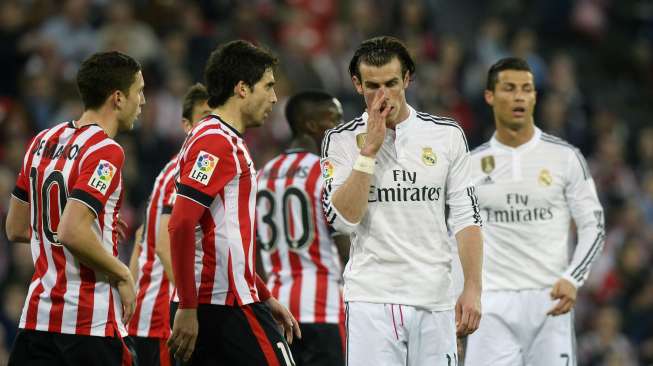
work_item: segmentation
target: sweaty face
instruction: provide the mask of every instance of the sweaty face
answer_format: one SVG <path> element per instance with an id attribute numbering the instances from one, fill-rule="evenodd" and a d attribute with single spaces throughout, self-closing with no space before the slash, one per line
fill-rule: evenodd
<path id="1" fill-rule="evenodd" d="M 259 81 L 251 88 L 251 92 L 247 95 L 247 99 L 243 111 L 243 115 L 246 127 L 256 127 L 261 126 L 270 113 L 274 104 L 277 102 L 277 98 L 274 88 L 275 81 L 272 69 L 267 69 Z"/>
<path id="2" fill-rule="evenodd" d="M 506 70 L 499 72 L 496 85 L 493 91 L 485 90 L 485 101 L 491 105 L 496 119 L 499 124 L 511 129 L 518 129 L 533 123 L 533 114 L 536 101 L 536 93 L 533 80 L 533 76 L 529 71 L 513 70 Z"/>
<path id="3" fill-rule="evenodd" d="M 122 106 L 119 116 L 119 131 L 128 131 L 132 129 L 135 120 L 137 119 L 141 112 L 141 108 L 145 103 L 145 97 L 143 92 L 144 88 L 144 80 L 141 72 L 140 71 L 136 73 L 135 79 L 129 89 L 129 94 L 125 96 L 126 99 Z"/>
<path id="4" fill-rule="evenodd" d="M 400 116 L 401 112 L 406 112 L 406 106 L 405 91 L 409 83 L 409 75 L 402 76 L 401 63 L 397 57 L 393 57 L 390 62 L 379 67 L 370 65 L 363 62 L 359 65 L 359 71 L 361 76 L 361 80 L 354 79 L 354 84 L 359 94 L 363 95 L 368 109 L 372 107 L 375 94 L 379 89 L 383 89 L 387 100 L 387 104 L 391 109 L 387 119 L 389 125 L 393 125 L 399 122 L 399 118 L 408 116 Z"/>

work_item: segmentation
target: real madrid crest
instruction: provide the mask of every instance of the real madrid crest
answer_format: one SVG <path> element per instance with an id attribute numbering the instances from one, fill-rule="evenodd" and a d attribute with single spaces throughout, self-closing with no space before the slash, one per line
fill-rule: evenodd
<path id="1" fill-rule="evenodd" d="M 538 183 L 542 186 L 549 187 L 552 183 L 552 177 L 550 172 L 546 169 L 542 169 L 540 172 L 538 179 Z"/>
<path id="2" fill-rule="evenodd" d="M 422 160 L 425 165 L 429 166 L 433 166 L 436 164 L 437 160 L 436 154 L 433 152 L 431 147 L 424 147 L 422 150 Z"/>
<path id="3" fill-rule="evenodd" d="M 367 133 L 361 133 L 356 135 L 356 143 L 358 148 L 361 149 L 366 141 Z"/>
<path id="4" fill-rule="evenodd" d="M 495 161 L 493 155 L 488 155 L 490 156 L 486 156 L 481 159 L 481 165 L 482 171 L 486 174 L 490 174 L 495 168 Z"/>

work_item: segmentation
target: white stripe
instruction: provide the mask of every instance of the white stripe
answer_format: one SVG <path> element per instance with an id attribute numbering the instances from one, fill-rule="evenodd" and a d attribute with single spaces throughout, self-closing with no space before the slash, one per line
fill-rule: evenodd
<path id="1" fill-rule="evenodd" d="M 80 172 L 83 166 L 86 159 L 92 153 L 104 147 L 109 146 L 115 146 L 119 148 L 121 152 L 123 148 L 114 141 L 107 137 L 98 143 L 95 144 L 90 146 L 86 151 L 82 157 L 78 166 L 78 169 L 80 169 Z M 101 131 L 94 130 L 90 130 L 96 133 Z"/>

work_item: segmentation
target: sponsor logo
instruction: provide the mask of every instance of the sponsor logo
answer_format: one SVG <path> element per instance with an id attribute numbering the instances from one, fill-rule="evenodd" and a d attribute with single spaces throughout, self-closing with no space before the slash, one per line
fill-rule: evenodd
<path id="1" fill-rule="evenodd" d="M 490 156 L 486 156 L 481 159 L 481 165 L 482 171 L 486 174 L 490 174 L 495 168 L 495 162 L 494 158 L 491 154 Z"/>
<path id="2" fill-rule="evenodd" d="M 214 171 L 219 159 L 215 156 L 209 153 L 204 151 L 200 151 L 191 171 L 189 175 L 190 178 L 204 185 L 207 185 Z"/>
<path id="3" fill-rule="evenodd" d="M 424 147 L 422 150 L 422 160 L 425 165 L 429 166 L 433 166 L 435 165 L 437 161 L 437 157 L 435 153 L 433 152 L 431 147 Z"/>
<path id="4" fill-rule="evenodd" d="M 93 174 L 88 182 L 89 186 L 95 189 L 104 195 L 107 191 L 114 176 L 117 170 L 116 167 L 109 162 L 105 160 L 100 160 Z"/>
<path id="5" fill-rule="evenodd" d="M 333 164 L 330 161 L 326 160 L 323 163 L 322 167 L 322 171 L 323 177 L 325 180 L 332 179 L 333 177 L 334 172 L 334 168 Z"/>
<path id="6" fill-rule="evenodd" d="M 547 187 L 551 185 L 553 179 L 550 172 L 546 169 L 542 169 L 540 172 L 538 179 L 538 183 L 542 186 Z"/>
<path id="7" fill-rule="evenodd" d="M 356 143 L 358 148 L 361 149 L 366 141 L 367 133 L 361 133 L 356 135 Z"/>

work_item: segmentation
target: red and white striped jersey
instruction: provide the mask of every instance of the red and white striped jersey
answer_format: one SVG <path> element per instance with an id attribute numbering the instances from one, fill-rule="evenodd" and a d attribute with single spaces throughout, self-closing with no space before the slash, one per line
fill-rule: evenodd
<path id="1" fill-rule="evenodd" d="M 174 287 L 164 271 L 163 265 L 156 253 L 156 243 L 160 222 L 161 215 L 171 213 L 172 207 L 172 200 L 175 189 L 175 179 L 177 163 L 176 155 L 164 167 L 155 180 L 154 186 L 146 208 L 141 251 L 138 258 L 138 271 L 136 308 L 128 327 L 129 335 L 143 337 L 168 338 L 170 334 L 170 302 L 172 298 Z"/>
<path id="2" fill-rule="evenodd" d="M 123 165 L 124 155 L 122 148 L 97 125 L 88 125 L 77 128 L 73 122 L 66 122 L 40 132 L 32 141 L 26 153 L 13 196 L 30 204 L 31 215 L 31 250 L 35 268 L 19 324 L 19 328 L 70 334 L 101 336 L 127 335 L 121 320 L 122 308 L 118 290 L 110 285 L 104 277 L 78 261 L 58 240 L 56 232 L 63 209 L 68 200 L 77 200 L 87 205 L 96 215 L 93 227 L 104 249 L 114 256 L 118 256 L 117 243 L 118 239 L 117 222 L 122 199 L 121 169 Z"/>
<path id="3" fill-rule="evenodd" d="M 249 152 L 240 133 L 215 115 L 210 115 L 198 123 L 189 134 L 179 154 L 178 163 L 177 198 L 184 197 L 206 207 L 205 211 L 199 222 L 203 238 L 195 243 L 195 278 L 198 294 L 198 303 L 203 304 L 230 305 L 243 305 L 259 301 L 258 295 L 255 285 L 255 272 L 254 261 L 256 250 L 254 234 L 256 191 L 256 171 Z M 184 284 L 177 283 L 178 288 Z"/>
<path id="4" fill-rule="evenodd" d="M 290 150 L 269 161 L 258 175 L 257 216 L 257 237 L 261 252 L 262 260 L 272 295 L 288 308 L 300 323 L 340 323 L 343 312 L 341 289 L 341 268 L 336 248 L 322 208 L 321 197 L 323 190 L 319 156 L 305 151 L 297 150 Z"/>

